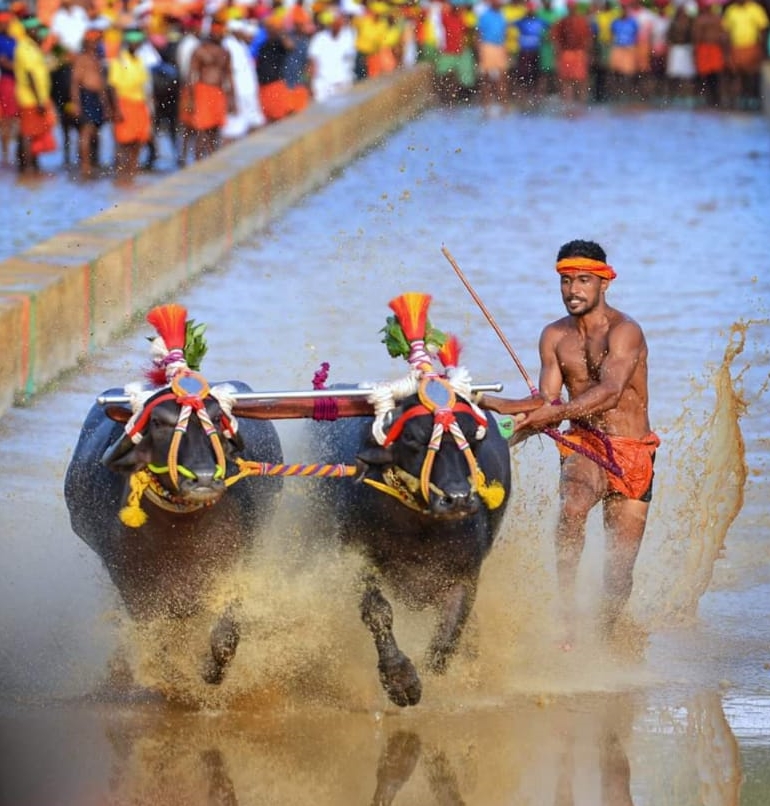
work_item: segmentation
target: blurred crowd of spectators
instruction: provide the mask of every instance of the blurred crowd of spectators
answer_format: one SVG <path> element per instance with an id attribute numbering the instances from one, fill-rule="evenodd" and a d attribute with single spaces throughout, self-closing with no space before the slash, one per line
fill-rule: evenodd
<path id="1" fill-rule="evenodd" d="M 468 0 L 145 0 L 26 0 L 9 4 L 0 0 L 0 134 L 3 164 L 15 164 L 21 172 L 38 172 L 38 155 L 61 147 L 65 165 L 75 164 L 84 179 L 100 171 L 99 132 L 110 124 L 116 145 L 114 169 L 117 179 L 130 181 L 139 169 L 152 169 L 157 159 L 159 138 L 166 137 L 180 167 L 264 125 L 301 111 L 311 102 L 330 103 L 359 81 L 424 60 L 434 65 L 438 96 L 447 103 L 480 99 L 486 108 L 502 105 L 533 109 L 549 96 L 558 95 L 569 104 L 638 101 L 748 109 L 760 108 L 760 68 L 768 53 L 768 15 L 763 0 L 731 0 L 726 6 L 715 0 L 565 0 L 561 6 L 550 0 L 489 0 L 475 5 Z"/>

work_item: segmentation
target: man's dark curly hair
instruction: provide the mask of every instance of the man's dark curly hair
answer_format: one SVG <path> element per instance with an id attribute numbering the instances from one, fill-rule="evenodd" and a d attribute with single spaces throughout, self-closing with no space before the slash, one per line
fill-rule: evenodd
<path id="1" fill-rule="evenodd" d="M 557 257 L 557 262 L 563 258 L 578 257 L 583 257 L 606 262 L 606 254 L 603 248 L 597 243 L 593 241 L 583 240 L 571 240 L 560 247 Z"/>

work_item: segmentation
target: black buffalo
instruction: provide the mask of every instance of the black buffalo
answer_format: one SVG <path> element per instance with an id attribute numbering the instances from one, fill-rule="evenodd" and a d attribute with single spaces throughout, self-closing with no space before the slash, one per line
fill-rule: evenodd
<path id="1" fill-rule="evenodd" d="M 275 426 L 267 421 L 245 420 L 235 432 L 214 395 L 203 396 L 204 411 L 218 436 L 226 463 L 226 473 L 218 469 L 212 434 L 206 434 L 199 415 L 193 410 L 175 456 L 178 473 L 169 473 L 169 454 L 181 408 L 177 398 L 166 387 L 146 400 L 143 411 L 149 413 L 135 442 L 130 439 L 124 427 L 133 413 L 127 405 L 94 405 L 86 418 L 66 474 L 64 493 L 74 532 L 99 555 L 132 618 L 140 621 L 163 617 L 185 618 L 200 612 L 215 576 L 232 568 L 243 557 L 274 512 L 282 479 L 245 477 L 228 487 L 224 480 L 236 473 L 235 458 L 266 462 L 282 462 L 282 451 Z M 235 602 L 220 612 L 212 629 L 210 654 L 204 666 L 203 677 L 209 683 L 221 683 L 226 667 L 234 655 L 240 635 Z M 145 520 L 141 525 L 125 525 L 126 506 L 140 471 L 150 471 L 151 483 L 131 509 L 132 520 Z M 237 391 L 250 391 L 244 383 L 230 382 Z M 122 389 L 106 391 L 105 396 L 123 395 Z"/>
<path id="2" fill-rule="evenodd" d="M 503 517 L 510 491 L 510 461 L 508 445 L 491 414 L 486 428 L 480 431 L 479 412 L 459 397 L 452 413 L 473 456 L 471 463 L 454 436 L 446 430 L 433 456 L 427 500 L 419 486 L 435 422 L 434 414 L 425 410 L 416 394 L 404 399 L 389 416 L 390 434 L 398 434 L 390 444 L 381 445 L 372 436 L 373 418 L 346 418 L 331 422 L 313 423 L 315 452 L 324 463 L 359 463 L 362 473 L 357 482 L 318 482 L 313 513 L 316 536 L 323 516 L 344 544 L 362 551 L 367 561 L 360 609 L 363 621 L 372 633 L 377 651 L 380 680 L 391 701 L 400 706 L 415 705 L 421 698 L 421 682 L 413 662 L 400 650 L 393 633 L 393 611 L 382 589 L 387 589 L 411 609 L 436 608 L 438 622 L 427 652 L 426 667 L 434 673 L 442 673 L 456 650 L 475 598 L 482 562 L 490 550 Z M 471 465 L 474 460 L 483 475 L 474 475 Z"/>

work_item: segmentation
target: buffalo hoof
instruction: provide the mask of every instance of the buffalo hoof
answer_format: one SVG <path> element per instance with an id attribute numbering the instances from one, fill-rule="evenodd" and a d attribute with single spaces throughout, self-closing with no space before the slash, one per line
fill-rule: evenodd
<path id="1" fill-rule="evenodd" d="M 203 678 L 206 683 L 217 685 L 222 682 L 227 668 L 233 659 L 240 639 L 240 631 L 238 625 L 232 618 L 223 617 L 211 633 L 211 654 L 203 674 Z"/>
<path id="2" fill-rule="evenodd" d="M 422 685 L 416 670 L 410 659 L 403 652 L 398 652 L 390 661 L 381 661 L 378 666 L 381 683 L 390 700 L 398 706 L 403 707 L 419 703 L 421 697 Z"/>

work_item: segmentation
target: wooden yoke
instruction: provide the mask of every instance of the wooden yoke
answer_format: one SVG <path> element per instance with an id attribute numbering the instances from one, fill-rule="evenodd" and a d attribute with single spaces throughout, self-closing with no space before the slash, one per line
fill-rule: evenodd
<path id="1" fill-rule="evenodd" d="M 312 418 L 319 401 L 318 397 L 302 398 L 238 401 L 233 404 L 232 410 L 233 416 L 248 419 L 267 419 L 274 420 L 289 419 Z M 375 408 L 364 398 L 334 397 L 327 398 L 335 400 L 336 417 L 350 417 L 373 416 Z"/>

